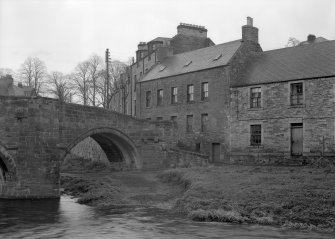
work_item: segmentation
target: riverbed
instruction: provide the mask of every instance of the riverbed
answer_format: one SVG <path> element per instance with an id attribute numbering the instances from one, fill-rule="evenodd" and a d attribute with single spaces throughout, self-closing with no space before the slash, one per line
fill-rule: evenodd
<path id="1" fill-rule="evenodd" d="M 4 200 L 0 201 L 0 238 L 7 238 L 11 239 L 20 238 L 119 238 L 232 238 L 292 238 L 290 239 L 315 238 L 323 239 L 330 238 L 334 238 L 334 233 L 326 233 L 289 230 L 270 226 L 246 225 L 206 222 L 195 222 L 178 215 L 172 213 L 167 210 L 147 207 L 137 207 L 122 212 L 109 209 L 100 209 L 93 207 L 76 203 L 75 200 L 67 196 L 63 196 L 60 200 Z"/>

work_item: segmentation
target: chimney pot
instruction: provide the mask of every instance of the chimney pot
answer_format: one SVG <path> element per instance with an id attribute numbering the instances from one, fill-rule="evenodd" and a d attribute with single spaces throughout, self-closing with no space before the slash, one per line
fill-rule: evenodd
<path id="1" fill-rule="evenodd" d="M 248 16 L 247 19 L 247 25 L 249 26 L 253 26 L 253 18 L 252 18 Z"/>

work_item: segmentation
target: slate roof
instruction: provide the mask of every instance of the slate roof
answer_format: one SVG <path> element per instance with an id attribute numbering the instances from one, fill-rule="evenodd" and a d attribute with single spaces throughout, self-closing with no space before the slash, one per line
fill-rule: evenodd
<path id="1" fill-rule="evenodd" d="M 237 40 L 229 42 L 188 52 L 178 54 L 168 57 L 162 62 L 154 66 L 140 81 L 144 81 L 166 77 L 197 71 L 226 65 L 228 64 L 230 60 L 241 45 L 241 40 Z M 222 55 L 217 60 L 213 60 L 220 55 Z M 188 62 L 189 66 L 185 66 Z"/>
<path id="2" fill-rule="evenodd" d="M 248 58 L 246 65 L 244 69 L 243 76 L 231 83 L 233 87 L 266 83 L 270 83 L 309 78 L 321 77 L 335 75 L 335 40 L 333 41 L 329 41 L 299 46 L 267 51 L 260 53 L 256 53 Z"/>

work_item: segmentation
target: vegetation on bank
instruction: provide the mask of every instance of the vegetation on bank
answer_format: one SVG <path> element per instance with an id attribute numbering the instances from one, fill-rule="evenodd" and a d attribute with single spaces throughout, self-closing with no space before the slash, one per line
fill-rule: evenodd
<path id="1" fill-rule="evenodd" d="M 179 185 L 184 189 L 184 193 L 176 201 L 173 209 L 181 213 L 188 215 L 191 219 L 199 221 L 212 221 L 238 223 L 251 223 L 289 227 L 290 228 L 329 231 L 335 231 L 335 174 L 326 172 L 322 169 L 304 167 L 238 166 L 229 166 L 206 168 L 176 169 L 165 171 L 159 175 L 163 182 Z"/>
<path id="2" fill-rule="evenodd" d="M 139 206 L 149 206 L 162 207 L 172 212 L 181 213 L 196 221 L 211 221 L 235 223 L 247 223 L 280 226 L 298 229 L 329 231 L 335 231 L 335 173 L 330 169 L 307 167 L 246 166 L 238 165 L 226 165 L 219 167 L 173 169 L 159 172 L 112 172 L 97 162 L 91 163 L 82 163 L 81 175 L 68 173 L 62 174 L 61 185 L 65 194 L 69 194 L 78 198 L 78 202 L 106 209 L 126 211 Z M 93 173 L 87 173 L 84 167 L 92 167 Z"/>

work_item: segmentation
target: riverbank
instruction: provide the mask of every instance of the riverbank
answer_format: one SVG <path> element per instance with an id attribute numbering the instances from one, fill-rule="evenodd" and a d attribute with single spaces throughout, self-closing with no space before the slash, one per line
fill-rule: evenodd
<path id="1" fill-rule="evenodd" d="M 174 169 L 161 172 L 119 172 L 96 174 L 98 173 L 89 173 L 84 176 L 65 174 L 62 178 L 62 185 L 64 192 L 79 197 L 78 202 L 103 208 L 110 208 L 118 210 L 126 210 L 132 207 L 141 206 L 152 206 L 162 208 L 187 215 L 190 219 L 200 221 L 215 221 L 237 223 L 247 223 L 280 226 L 298 229 L 329 231 L 335 231 L 335 175 L 331 173 L 325 173 L 323 169 L 304 167 L 242 166 L 226 165 L 221 167 Z"/>

